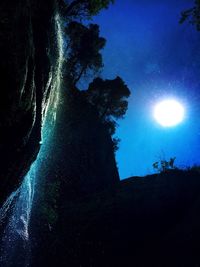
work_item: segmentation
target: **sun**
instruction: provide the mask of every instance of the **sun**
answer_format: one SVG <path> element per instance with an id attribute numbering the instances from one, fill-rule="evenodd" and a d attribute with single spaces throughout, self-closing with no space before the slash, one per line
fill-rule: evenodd
<path id="1" fill-rule="evenodd" d="M 171 127 L 175 126 L 183 121 L 184 117 L 184 113 L 185 113 L 183 105 L 177 101 L 173 99 L 168 99 L 160 102 L 155 106 L 154 111 L 154 117 L 158 123 L 164 127 Z"/>

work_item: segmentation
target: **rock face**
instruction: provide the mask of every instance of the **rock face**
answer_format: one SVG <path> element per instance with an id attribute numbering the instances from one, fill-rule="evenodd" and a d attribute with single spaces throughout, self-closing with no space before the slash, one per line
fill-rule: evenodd
<path id="1" fill-rule="evenodd" d="M 47 180 L 51 180 L 51 177 L 58 177 L 66 200 L 67 201 L 68 197 L 77 198 L 78 195 L 83 196 L 88 193 L 93 193 L 113 185 L 119 182 L 119 176 L 116 164 L 112 140 L 107 130 L 99 119 L 95 109 L 87 103 L 83 95 L 77 89 L 73 89 L 70 93 L 66 91 L 66 88 L 64 87 L 61 94 L 61 101 L 56 123 L 51 143 L 49 146 L 50 151 L 48 156 L 49 158 L 50 165 L 48 169 Z"/>
<path id="2" fill-rule="evenodd" d="M 22 178 L 29 168 L 36 156 L 39 150 L 41 137 L 41 126 L 51 90 L 55 89 L 53 85 L 56 73 L 58 54 L 57 33 L 55 17 L 56 17 L 56 0 L 22 0 L 18 1 L 14 0 L 1 0 L 0 5 L 0 51 L 1 55 L 0 68 L 1 81 L 0 100 L 0 201 L 0 205 L 10 193 L 18 187 Z"/>
<path id="3" fill-rule="evenodd" d="M 52 236 L 58 241 L 68 228 L 71 235 L 71 221 L 74 216 L 70 213 L 71 207 L 76 203 L 84 202 L 86 198 L 93 199 L 93 195 L 97 195 L 103 191 L 110 192 L 120 183 L 118 171 L 116 164 L 112 140 L 108 131 L 99 119 L 95 109 L 91 105 L 87 103 L 82 93 L 75 88 L 69 92 L 63 86 L 60 97 L 61 101 L 58 109 L 56 123 L 53 132 L 49 141 L 45 160 L 42 162 L 43 166 L 39 179 L 37 199 L 34 204 L 31 221 L 31 231 L 33 258 L 33 262 L 31 266 L 44 266 L 39 260 L 47 259 L 39 253 L 46 254 L 40 247 L 46 248 L 47 243 L 52 244 Z M 73 242 L 77 240 L 73 232 L 71 236 L 66 237 Z M 65 246 L 69 248 L 69 243 L 66 244 L 62 243 L 62 253 Z M 83 211 L 75 209 L 77 215 Z M 69 266 L 73 266 L 69 261 Z"/>
<path id="4" fill-rule="evenodd" d="M 80 198 L 68 203 L 62 213 L 62 224 L 49 231 L 50 239 L 43 238 L 43 244 L 40 248 L 32 266 L 66 266 L 75 267 L 80 266 L 109 267 L 122 266 L 126 267 L 159 266 L 200 266 L 199 249 L 200 231 L 199 227 L 200 221 L 199 208 L 200 210 L 200 177 L 199 172 L 175 170 L 171 172 L 144 177 L 135 177 L 123 180 L 115 186 L 86 198 Z"/>

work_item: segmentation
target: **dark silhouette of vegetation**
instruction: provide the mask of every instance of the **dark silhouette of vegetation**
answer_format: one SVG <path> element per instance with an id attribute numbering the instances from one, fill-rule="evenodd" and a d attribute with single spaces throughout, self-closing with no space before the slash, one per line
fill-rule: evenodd
<path id="1" fill-rule="evenodd" d="M 100 120 L 106 125 L 109 130 L 109 132 L 112 136 L 114 134 L 117 126 L 116 119 L 123 118 L 126 112 L 128 107 L 128 103 L 127 99 L 130 95 L 130 91 L 127 86 L 124 82 L 120 77 L 116 77 L 115 79 L 111 80 L 104 80 L 100 78 L 95 78 L 91 84 L 90 82 L 89 88 L 84 93 L 88 102 L 95 107 L 98 113 Z"/>
<path id="2" fill-rule="evenodd" d="M 69 1 L 64 0 L 60 0 L 60 4 L 63 8 L 63 12 L 64 14 L 67 18 L 71 17 L 76 18 L 91 18 L 91 16 L 93 16 L 99 13 L 100 10 L 103 9 L 108 8 L 108 6 L 112 3 L 114 3 L 114 0 L 76 0 L 72 1 L 68 0 Z"/>
<path id="3" fill-rule="evenodd" d="M 197 31 L 200 31 L 200 0 L 195 0 L 194 7 L 182 12 L 181 16 L 180 23 L 184 23 L 187 19 L 188 20 L 190 24 L 194 25 L 196 27 Z"/>
<path id="4" fill-rule="evenodd" d="M 84 25 L 77 21 L 69 21 L 65 27 L 66 43 L 64 71 L 64 79 L 69 91 L 78 89 L 78 82 L 88 74 L 95 76 L 98 76 L 103 67 L 103 60 L 100 52 L 104 47 L 106 43 L 106 39 L 100 36 L 99 26 L 95 24 Z M 130 95 L 130 91 L 120 76 L 112 80 L 104 80 L 98 77 L 91 82 L 87 90 L 82 91 L 82 95 L 91 106 L 96 110 L 100 120 L 108 130 L 110 136 L 113 136 L 116 130 L 117 124 L 116 120 L 124 117 L 128 107 L 128 103 L 127 99 Z M 99 11 L 99 6 L 107 7 L 110 1 L 90 1 L 94 6 L 95 2 L 97 6 L 95 12 Z M 114 151 L 116 151 L 119 143 L 119 139 L 115 137 L 112 138 Z M 86 2 L 84 2 L 83 8 L 85 9 Z"/>
<path id="5" fill-rule="evenodd" d="M 154 163 L 153 163 L 152 167 L 153 165 L 154 170 L 155 170 L 161 173 L 166 172 L 170 170 L 172 170 L 177 169 L 174 164 L 176 159 L 176 157 L 172 157 L 174 158 L 170 158 L 169 161 L 163 160 L 158 161 Z"/>
<path id="6" fill-rule="evenodd" d="M 200 165 L 196 165 L 198 164 L 194 165 L 191 167 L 187 168 L 188 171 L 193 171 L 199 173 L 200 173 Z"/>
<path id="7" fill-rule="evenodd" d="M 75 21 L 68 23 L 65 29 L 67 40 L 66 57 L 67 57 L 65 65 L 65 74 L 68 81 L 70 80 L 72 85 L 76 85 L 80 78 L 89 71 L 96 73 L 103 67 L 102 55 L 100 54 L 100 50 L 104 48 L 106 41 L 105 39 L 99 36 L 99 26 L 96 24 L 91 24 L 87 27 L 80 23 Z"/>

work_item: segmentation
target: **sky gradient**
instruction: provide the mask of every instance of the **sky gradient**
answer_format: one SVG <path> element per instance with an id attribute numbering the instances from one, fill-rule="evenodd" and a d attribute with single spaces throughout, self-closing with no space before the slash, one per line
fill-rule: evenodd
<path id="1" fill-rule="evenodd" d="M 176 164 L 181 167 L 185 167 L 200 163 L 200 121 L 199 116 L 200 112 L 199 108 L 200 92 L 200 52 L 199 47 L 200 35 L 190 24 L 179 25 L 180 12 L 192 6 L 193 1 L 185 0 L 172 1 L 164 0 L 163 1 L 157 0 L 116 0 L 115 4 L 94 18 L 93 22 L 100 25 L 101 35 L 107 39 L 107 44 L 103 52 L 104 63 L 103 78 L 111 79 L 118 75 L 122 77 L 130 89 L 132 94 L 129 100 L 129 109 L 125 119 L 119 122 L 119 126 L 117 131 L 117 135 L 121 140 L 119 151 L 117 153 L 117 161 L 121 179 L 137 175 L 142 176 L 153 172 L 152 164 L 159 159 L 169 159 L 169 157 L 177 157 Z M 186 116 L 184 122 L 175 127 L 171 128 L 164 128 L 157 123 L 153 116 L 153 109 L 156 103 L 167 98 L 175 98 L 183 104 L 186 110 Z"/>

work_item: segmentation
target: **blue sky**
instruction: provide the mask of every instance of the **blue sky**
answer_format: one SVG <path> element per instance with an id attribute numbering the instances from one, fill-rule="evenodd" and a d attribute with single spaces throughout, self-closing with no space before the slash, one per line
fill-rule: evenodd
<path id="1" fill-rule="evenodd" d="M 179 20 L 181 11 L 192 6 L 193 1 L 185 0 L 172 1 L 166 0 L 161 1 L 155 0 L 116 0 L 115 4 L 95 17 L 93 22 L 100 25 L 101 35 L 107 39 L 107 44 L 103 52 L 104 62 L 105 66 L 102 75 L 105 78 L 113 78 L 117 75 L 121 76 L 125 81 L 131 90 L 132 95 L 129 101 L 129 109 L 126 118 L 119 122 L 119 126 L 117 132 L 118 137 L 121 139 L 120 148 L 117 154 L 117 161 L 121 179 L 135 175 L 145 175 L 153 172 L 152 163 L 162 158 L 177 157 L 176 162 L 178 166 L 184 167 L 195 164 L 200 164 L 200 122 L 199 116 L 200 112 L 199 108 L 200 88 L 200 51 L 199 47 L 200 35 L 190 24 L 179 25 Z M 166 98 L 174 98 L 182 102 L 186 110 L 186 116 L 184 122 L 173 128 L 163 128 L 159 126 L 153 117 L 153 108 L 158 101 Z"/>

